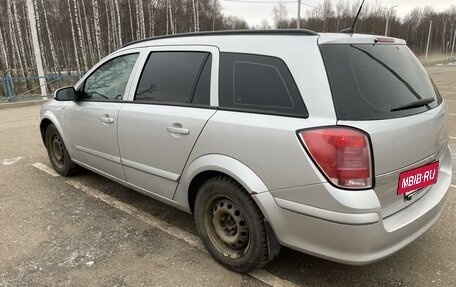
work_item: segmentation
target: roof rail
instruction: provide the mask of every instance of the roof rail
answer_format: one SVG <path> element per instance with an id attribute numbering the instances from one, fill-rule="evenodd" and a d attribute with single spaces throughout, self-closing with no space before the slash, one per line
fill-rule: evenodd
<path id="1" fill-rule="evenodd" d="M 243 34 L 252 35 L 267 35 L 271 34 L 272 35 L 276 34 L 289 35 L 306 35 L 311 36 L 320 35 L 315 32 L 311 30 L 303 29 L 272 29 L 274 30 L 268 29 L 270 30 L 233 30 L 215 31 L 197 32 L 158 36 L 144 39 L 133 41 L 122 46 L 122 48 L 135 44 L 148 41 L 162 39 L 173 38 L 186 37 L 209 36 L 232 35 L 245 35 Z"/>

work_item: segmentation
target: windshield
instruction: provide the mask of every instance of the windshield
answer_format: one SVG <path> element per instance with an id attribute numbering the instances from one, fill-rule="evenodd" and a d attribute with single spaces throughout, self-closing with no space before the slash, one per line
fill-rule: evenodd
<path id="1" fill-rule="evenodd" d="M 439 105 L 441 100 L 436 88 L 422 66 L 412 52 L 404 45 L 343 44 L 345 45 L 324 45 L 320 46 L 321 51 L 326 68 L 338 119 L 343 120 L 371 120 L 397 118 L 424 112 Z"/>

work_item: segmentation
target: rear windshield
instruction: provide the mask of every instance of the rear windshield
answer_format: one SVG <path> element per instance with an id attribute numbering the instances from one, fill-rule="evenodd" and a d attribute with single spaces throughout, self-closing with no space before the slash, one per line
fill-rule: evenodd
<path id="1" fill-rule="evenodd" d="M 442 100 L 435 86 L 417 59 L 406 45 L 397 45 L 345 44 L 343 45 L 324 45 L 320 46 L 330 85 L 338 119 L 343 120 L 372 120 L 396 118 L 424 112 L 439 105 Z"/>

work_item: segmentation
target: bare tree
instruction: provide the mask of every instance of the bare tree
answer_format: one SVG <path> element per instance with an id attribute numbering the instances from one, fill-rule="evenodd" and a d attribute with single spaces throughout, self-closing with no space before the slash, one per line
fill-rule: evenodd
<path id="1" fill-rule="evenodd" d="M 117 22 L 115 5 L 114 1 L 111 1 L 107 3 L 109 3 L 109 7 L 110 15 L 108 19 L 109 19 L 111 26 L 111 34 L 109 34 L 113 37 L 108 37 L 108 38 L 111 42 L 111 50 L 108 52 L 111 52 L 116 49 L 118 45 L 118 41 L 117 39 L 119 34 L 118 31 L 118 27 Z"/>
<path id="2" fill-rule="evenodd" d="M 200 10 L 199 5 L 200 7 L 200 2 L 199 0 L 195 0 L 196 14 L 196 32 L 199 32 L 200 30 Z"/>
<path id="3" fill-rule="evenodd" d="M 128 5 L 128 11 L 130 31 L 130 38 L 131 40 L 135 39 L 134 36 L 135 35 L 134 32 L 133 21 L 132 14 L 131 1 L 127 1 Z"/>
<path id="4" fill-rule="evenodd" d="M 288 16 L 286 8 L 284 4 L 283 3 L 279 3 L 273 7 L 272 14 L 274 22 L 276 28 L 279 29 L 286 27 L 287 25 Z"/>
<path id="5" fill-rule="evenodd" d="M 137 8 L 138 14 L 137 12 L 138 25 L 137 29 L 139 34 L 139 37 L 137 38 L 141 39 L 145 38 L 145 26 L 144 13 L 144 9 L 142 0 L 137 0 L 136 2 Z"/>
<path id="6" fill-rule="evenodd" d="M 4 63 L 4 66 L 0 68 L 2 68 L 7 71 L 8 70 L 10 69 L 7 52 L 6 48 L 4 43 L 5 43 L 3 36 L 2 30 L 0 26 L 0 39 L 1 55 L 1 59 L 0 64 L 3 63 Z"/>
<path id="7" fill-rule="evenodd" d="M 139 2 L 138 0 L 135 0 L 135 17 L 134 17 L 136 20 L 136 39 L 140 39 L 141 37 L 141 30 L 140 25 L 141 27 L 140 19 Z"/>
<path id="8" fill-rule="evenodd" d="M 93 19 L 95 34 L 95 45 L 96 45 L 95 49 L 98 61 L 101 57 L 100 52 L 101 47 L 102 49 L 101 40 L 101 32 L 100 21 L 98 4 L 98 0 L 93 0 Z"/>
<path id="9" fill-rule="evenodd" d="M 107 4 L 109 3 L 105 3 L 105 12 L 106 18 L 105 16 L 107 28 L 107 35 L 111 35 L 115 34 L 113 32 L 112 22 L 110 20 L 110 19 L 112 15 L 110 14 L 112 10 L 110 9 L 110 5 Z M 107 53 L 109 53 L 113 50 L 112 45 L 112 40 L 110 36 L 107 40 L 106 38 L 107 44 Z"/>
<path id="10" fill-rule="evenodd" d="M 43 31 L 41 24 L 41 19 L 39 14 L 39 10 L 37 9 L 38 5 L 38 1 L 37 0 L 33 0 L 33 5 L 35 9 L 35 16 L 37 24 L 37 28 L 38 34 L 40 39 L 43 39 L 45 37 L 42 35 Z M 46 56 L 44 47 L 43 42 L 44 41 L 38 41 L 39 47 L 41 52 L 41 56 L 43 60 L 44 61 L 42 61 L 45 67 L 48 67 L 48 60 Z"/>
<path id="11" fill-rule="evenodd" d="M 89 22 L 86 9 L 85 6 L 85 1 L 81 1 L 82 7 L 82 9 L 81 18 L 85 25 L 85 35 L 87 50 L 89 52 L 88 55 L 90 66 L 94 64 L 96 61 L 95 57 L 94 59 L 95 54 L 92 36 L 93 34 L 91 30 L 91 25 L 89 25 Z"/>
<path id="12" fill-rule="evenodd" d="M 50 60 L 48 65 L 48 66 L 52 66 L 54 69 L 57 64 L 57 57 L 56 55 L 54 43 L 52 39 L 52 35 L 48 20 L 47 13 L 48 11 L 45 10 L 43 14 L 44 14 L 44 22 L 47 33 L 46 32 L 50 51 L 51 61 Z M 41 0 L 41 5 L 44 6 L 44 0 Z M 49 64 L 51 63 L 52 61 L 52 64 Z"/>
<path id="13" fill-rule="evenodd" d="M 79 55 L 77 47 L 78 47 L 77 42 L 77 36 L 74 28 L 74 24 L 73 17 L 71 14 L 71 4 L 70 0 L 66 0 L 68 1 L 68 6 L 70 14 L 69 16 L 71 29 L 71 37 L 73 41 L 73 50 L 75 55 L 76 65 L 78 72 L 82 71 L 81 70 L 81 62 L 79 59 Z"/>
<path id="14" fill-rule="evenodd" d="M 322 14 L 324 20 L 323 31 L 324 32 L 328 31 L 329 27 L 329 23 L 328 22 L 332 20 L 330 19 L 333 19 L 335 14 L 332 5 L 331 0 L 324 0 L 321 10 Z"/>
<path id="15" fill-rule="evenodd" d="M 20 61 L 22 65 L 22 69 L 27 66 L 27 64 L 26 59 L 22 59 L 25 54 L 25 47 L 24 43 L 23 36 L 20 19 L 18 14 L 17 11 L 17 1 L 13 1 L 13 6 L 12 4 L 13 12 L 13 17 L 15 20 L 16 42 L 17 41 L 16 45 L 18 46 L 20 50 L 18 52 Z M 26 72 L 24 69 L 24 73 L 26 76 Z"/>
<path id="16" fill-rule="evenodd" d="M 223 26 L 230 30 L 237 30 L 244 29 L 248 29 L 248 27 L 243 19 L 238 17 L 229 16 L 224 18 L 223 19 Z"/>
<path id="17" fill-rule="evenodd" d="M 116 16 L 115 19 L 117 26 L 116 30 L 117 32 L 118 37 L 117 38 L 117 47 L 121 46 L 123 42 L 122 39 L 122 27 L 121 22 L 122 24 L 121 17 L 119 8 L 119 4 L 118 0 L 114 0 Z"/>
<path id="18" fill-rule="evenodd" d="M 82 57 L 82 66 L 84 70 L 87 70 L 88 68 L 87 56 L 87 52 L 85 48 L 84 47 L 83 37 L 81 21 L 79 13 L 78 1 L 77 0 L 73 0 L 73 5 L 75 17 L 75 21 L 77 34 L 78 40 L 78 45 L 81 57 Z"/>
<path id="19" fill-rule="evenodd" d="M 171 34 L 175 34 L 175 29 L 173 13 L 173 6 L 170 0 L 168 0 L 168 7 L 169 15 L 169 19 Z"/>
<path id="20" fill-rule="evenodd" d="M 169 33 L 169 11 L 170 1 L 168 0 L 166 0 L 166 11 L 165 9 L 166 13 L 166 35 L 170 34 Z"/>
<path id="21" fill-rule="evenodd" d="M 197 7 L 197 2 L 196 0 L 192 0 L 193 19 L 194 27 L 194 31 L 197 32 L 198 30 L 197 12 L 198 8 Z"/>
<path id="22" fill-rule="evenodd" d="M 18 74 L 19 72 L 21 76 L 24 76 L 24 69 L 23 62 L 19 53 L 19 48 L 17 38 L 17 34 L 15 33 L 14 22 L 15 15 L 13 13 L 13 9 L 12 9 L 10 0 L 7 0 L 7 10 L 9 23 L 10 35 L 13 39 L 11 40 L 14 53 L 13 51 L 13 61 L 17 62 L 19 65 L 19 69 Z"/>
<path id="23" fill-rule="evenodd" d="M 155 37 L 155 5 L 156 5 L 155 1 L 148 1 L 147 4 L 148 2 L 149 20 L 149 26 L 150 28 L 149 35 L 153 37 L 154 35 Z"/>

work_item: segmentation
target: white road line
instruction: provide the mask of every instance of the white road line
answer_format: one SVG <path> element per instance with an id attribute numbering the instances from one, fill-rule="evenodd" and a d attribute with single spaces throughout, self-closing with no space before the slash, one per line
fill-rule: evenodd
<path id="1" fill-rule="evenodd" d="M 111 196 L 90 187 L 78 181 L 72 180 L 68 180 L 66 183 L 84 192 L 89 195 L 98 199 L 152 226 L 170 235 L 186 242 L 190 245 L 206 253 L 208 253 L 200 239 L 196 236 L 171 225 L 162 220 L 155 217 L 132 206 L 124 203 Z M 252 276 L 265 283 L 275 287 L 294 287 L 296 285 L 286 280 L 280 278 L 263 269 L 257 269 L 248 273 Z"/>
<path id="2" fill-rule="evenodd" d="M 452 189 L 453 188 L 456 188 L 456 185 L 451 184 Z"/>
<path id="3" fill-rule="evenodd" d="M 250 274 L 250 275 L 267 284 L 276 287 L 291 287 L 298 286 L 286 280 L 280 278 L 274 275 L 263 269 L 256 269 L 248 273 Z"/>
<path id="4" fill-rule="evenodd" d="M 456 114 L 450 113 L 448 114 L 451 116 L 456 116 Z"/>
<path id="5" fill-rule="evenodd" d="M 456 137 L 450 136 L 449 135 L 449 139 L 456 139 Z"/>
<path id="6" fill-rule="evenodd" d="M 39 162 L 33 164 L 31 165 L 38 169 L 54 177 L 56 177 L 60 176 L 55 170 L 51 168 L 46 165 Z"/>
<path id="7" fill-rule="evenodd" d="M 24 158 L 22 157 L 18 157 L 14 158 L 9 158 L 3 159 L 2 164 L 3 165 L 12 165 L 21 160 L 22 159 Z"/>
<path id="8" fill-rule="evenodd" d="M 165 222 L 142 211 L 122 202 L 111 196 L 101 192 L 96 189 L 90 187 L 78 181 L 72 180 L 68 180 L 66 183 L 84 192 L 89 195 L 98 199 L 144 222 L 167 233 L 188 243 L 192 246 L 197 248 L 201 250 L 205 250 L 203 243 L 201 242 L 199 238 L 191 234 L 173 226 L 172 226 Z"/>
<path id="9" fill-rule="evenodd" d="M 456 103 L 456 100 L 450 100 L 446 99 L 445 101 L 451 103 Z M 454 93 L 452 92 L 446 92 L 449 93 Z"/>

